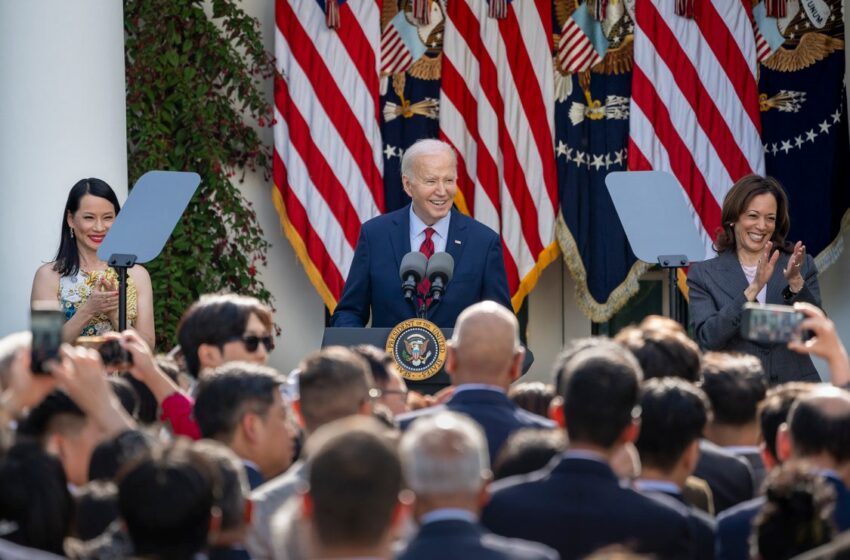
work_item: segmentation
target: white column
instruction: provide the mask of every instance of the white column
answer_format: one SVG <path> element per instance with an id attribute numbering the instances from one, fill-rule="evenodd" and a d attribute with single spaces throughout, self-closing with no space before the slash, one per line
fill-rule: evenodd
<path id="1" fill-rule="evenodd" d="M 29 302 L 32 277 L 39 264 L 52 260 L 58 247 L 62 213 L 70 187 L 80 178 L 97 177 L 109 182 L 123 203 L 127 194 L 126 136 L 123 14 L 122 3 L 115 0 L 0 0 L 0 272 L 5 295 L 0 314 L 0 336 L 28 328 Z"/>

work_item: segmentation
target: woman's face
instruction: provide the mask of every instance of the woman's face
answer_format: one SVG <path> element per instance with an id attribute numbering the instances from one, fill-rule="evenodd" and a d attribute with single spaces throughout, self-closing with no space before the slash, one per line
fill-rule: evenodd
<path id="1" fill-rule="evenodd" d="M 776 227 L 777 201 L 773 194 L 765 193 L 753 197 L 749 202 L 745 210 L 733 225 L 737 250 L 753 254 L 757 254 L 764 250 L 766 243 L 771 240 Z"/>
<path id="2" fill-rule="evenodd" d="M 78 210 L 67 217 L 68 224 L 73 230 L 78 247 L 96 251 L 114 222 L 116 215 L 114 207 L 109 200 L 86 193 L 81 199 Z"/>

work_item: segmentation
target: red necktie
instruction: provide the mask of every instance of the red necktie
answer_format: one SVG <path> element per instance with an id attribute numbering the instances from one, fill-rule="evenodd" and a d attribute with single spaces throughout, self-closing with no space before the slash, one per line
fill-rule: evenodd
<path id="1" fill-rule="evenodd" d="M 430 259 L 433 255 L 435 251 L 434 243 L 432 237 L 435 231 L 432 227 L 425 228 L 425 238 L 420 247 L 419 251 L 424 254 L 426 258 Z M 427 297 L 430 289 L 430 282 L 427 278 L 423 278 L 416 287 L 421 300 L 425 301 L 426 307 L 431 303 L 431 298 Z"/>

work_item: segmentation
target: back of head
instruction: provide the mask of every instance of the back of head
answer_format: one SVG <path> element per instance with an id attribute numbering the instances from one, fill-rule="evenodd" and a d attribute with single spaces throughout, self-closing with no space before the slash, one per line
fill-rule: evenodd
<path id="1" fill-rule="evenodd" d="M 352 351 L 364 359 L 368 365 L 374 382 L 377 388 L 385 389 L 390 380 L 391 374 L 389 370 L 393 363 L 392 357 L 384 350 L 372 345 L 363 344 L 351 347 Z"/>
<path id="2" fill-rule="evenodd" d="M 513 403 L 523 409 L 543 417 L 547 417 L 550 405 L 555 396 L 555 390 L 552 385 L 539 382 L 525 382 L 512 385 L 508 392 L 508 396 Z"/>
<path id="3" fill-rule="evenodd" d="M 673 468 L 690 445 L 701 437 L 709 417 L 710 405 L 705 394 L 691 383 L 681 379 L 671 378 L 648 379 L 643 386 L 641 401 L 641 430 L 636 443 L 642 464 L 667 471 Z"/>
<path id="4" fill-rule="evenodd" d="M 79 432 L 85 424 L 86 420 L 85 414 L 73 400 L 63 391 L 56 389 L 50 393 L 37 405 L 31 409 L 29 413 L 18 426 L 17 433 L 18 438 L 31 438 L 43 442 L 50 435 L 57 432 L 65 434 Z"/>
<path id="5" fill-rule="evenodd" d="M 409 488 L 419 497 L 427 496 L 432 497 L 449 496 L 460 494 L 477 495 L 490 476 L 487 441 L 480 427 L 471 419 L 457 413 L 445 411 L 416 419 L 403 436 L 399 449 L 406 482 Z"/>
<path id="6" fill-rule="evenodd" d="M 324 426 L 315 433 L 308 444 L 311 461 L 309 476 L 309 492 L 312 503 L 312 526 L 319 544 L 326 547 L 368 547 L 378 545 L 385 537 L 389 529 L 402 485 L 402 471 L 397 452 L 391 443 L 386 429 L 370 417 L 350 417 Z"/>
<path id="7" fill-rule="evenodd" d="M 231 294 L 222 294 L 218 295 L 204 295 L 185 312 L 178 326 L 177 334 L 189 374 L 197 377 L 200 370 L 200 363 L 197 351 L 202 343 L 221 347 L 227 342 L 241 337 L 245 331 L 251 313 L 255 315 L 270 332 L 273 324 L 270 310 L 256 298 Z"/>
<path id="8" fill-rule="evenodd" d="M 758 405 L 766 395 L 767 385 L 761 363 L 756 356 L 716 352 L 708 352 L 703 358 L 701 387 L 711 401 L 715 423 L 733 426 L 740 426 L 754 422 L 756 418 Z"/>
<path id="9" fill-rule="evenodd" d="M 674 326 L 653 316 L 649 316 L 638 326 L 630 326 L 623 329 L 616 335 L 615 340 L 622 344 L 634 354 L 642 368 L 645 379 L 656 377 L 679 377 L 695 383 L 699 380 L 700 364 L 700 353 L 697 344 L 684 333 L 677 322 Z"/>
<path id="10" fill-rule="evenodd" d="M 782 560 L 791 558 L 830 541 L 835 531 L 832 516 L 836 499 L 834 489 L 819 475 L 798 465 L 787 464 L 769 473 L 766 482 L 766 502 L 754 520 L 754 539 L 758 549 L 758 557 L 767 560 Z"/>
<path id="11" fill-rule="evenodd" d="M 496 480 L 511 476 L 533 472 L 547 465 L 551 459 L 565 450 L 567 445 L 565 433 L 560 430 L 521 429 L 513 433 L 502 446 L 493 464 L 493 475 Z"/>
<path id="12" fill-rule="evenodd" d="M 850 394 L 843 390 L 833 387 L 817 387 L 807 394 L 802 396 L 792 405 L 788 418 L 788 423 L 795 456 L 801 458 L 827 454 L 836 464 L 843 464 L 850 460 Z"/>
<path id="13" fill-rule="evenodd" d="M 89 541 L 101 535 L 119 516 L 118 507 L 118 493 L 116 485 L 112 482 L 99 480 L 90 482 L 80 488 L 76 496 L 75 533 L 76 538 L 82 541 Z"/>
<path id="14" fill-rule="evenodd" d="M 194 451 L 187 440 L 178 439 L 170 446 L 156 451 L 151 455 L 135 464 L 118 482 L 119 494 L 119 511 L 132 541 L 136 555 L 171 559 L 190 558 L 206 545 L 215 493 L 219 491 L 216 468 L 203 456 Z"/>
<path id="15" fill-rule="evenodd" d="M 11 367 L 15 358 L 19 352 L 25 351 L 29 349 L 31 344 L 31 333 L 28 331 L 23 331 L 10 334 L 4 337 L 0 338 L 0 390 L 5 390 L 8 386 L 10 381 Z"/>
<path id="16" fill-rule="evenodd" d="M 631 353 L 619 344 L 612 341 L 600 341 L 594 345 L 578 351 L 566 361 L 561 376 L 561 392 L 567 433 L 571 443 L 580 442 L 610 449 L 639 412 L 637 408 L 640 384 L 642 376 L 640 365 Z"/>
<path id="17" fill-rule="evenodd" d="M 60 462 L 48 454 L 34 441 L 15 444 L 0 461 L 0 519 L 6 531 L 2 538 L 20 545 L 61 554 L 64 539 L 69 533 L 73 508 L 72 500 L 67 487 L 65 474 Z"/>
<path id="18" fill-rule="evenodd" d="M 138 418 L 140 405 L 140 397 L 135 388 L 128 380 L 120 376 L 114 375 L 110 375 L 108 380 L 113 392 L 119 400 L 125 411 L 134 419 Z"/>
<path id="19" fill-rule="evenodd" d="M 198 383 L 193 413 L 203 437 L 215 439 L 226 443 L 230 441 L 241 419 L 246 412 L 254 412 L 260 415 L 265 415 L 274 402 L 274 394 L 285 382 L 285 378 L 272 368 L 255 364 L 240 362 L 233 362 L 221 366 L 202 378 Z"/>
<path id="20" fill-rule="evenodd" d="M 219 508 L 221 513 L 221 531 L 229 531 L 241 528 L 245 522 L 245 505 L 249 491 L 249 487 L 244 468 L 236 454 L 223 444 L 212 440 L 202 440 L 194 443 L 194 451 L 202 455 L 218 469 L 220 484 L 220 491 L 216 496 L 216 504 Z"/>
<path id="21" fill-rule="evenodd" d="M 327 423 L 358 413 L 361 407 L 369 398 L 369 391 L 373 383 L 372 376 L 365 360 L 347 348 L 330 346 L 325 348 L 306 357 L 299 367 L 299 407 L 308 433 L 312 432 Z"/>
<path id="22" fill-rule="evenodd" d="M 459 316 L 449 345 L 453 355 L 452 383 L 456 385 L 463 383 L 497 383 L 510 380 L 506 375 L 511 372 L 516 356 L 523 351 L 519 339 L 518 321 L 513 313 L 498 303 L 491 301 L 484 301 L 466 308 Z"/>
<path id="23" fill-rule="evenodd" d="M 770 388 L 767 392 L 766 396 L 759 406 L 758 414 L 761 434 L 768 452 L 776 463 L 780 462 L 777 451 L 776 437 L 781 425 L 787 421 L 790 410 L 796 400 L 813 389 L 816 385 L 800 382 L 790 382 Z"/>
<path id="24" fill-rule="evenodd" d="M 112 438 L 106 440 L 97 445 L 93 451 L 89 464 L 88 477 L 92 481 L 96 480 L 111 481 L 118 477 L 124 467 L 149 454 L 155 445 L 155 439 L 147 433 L 136 430 L 127 430 Z"/>

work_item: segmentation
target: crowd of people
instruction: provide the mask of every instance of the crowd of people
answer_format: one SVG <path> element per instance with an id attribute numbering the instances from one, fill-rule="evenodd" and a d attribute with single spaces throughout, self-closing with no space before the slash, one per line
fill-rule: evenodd
<path id="1" fill-rule="evenodd" d="M 495 558 L 790 558 L 805 552 L 836 559 L 850 521 L 850 361 L 831 321 L 815 306 L 797 303 L 815 337 L 791 344 L 790 350 L 819 356 L 828 362 L 833 382 L 769 384 L 759 359 L 742 354 L 703 352 L 678 323 L 654 315 L 611 338 L 595 337 L 571 341 L 554 364 L 551 383 L 519 382 L 523 353 L 516 316 L 490 300 L 472 305 L 461 314 L 446 352 L 452 386 L 434 396 L 415 395 L 383 351 L 373 347 L 327 347 L 308 354 L 288 376 L 265 365 L 274 346 L 269 309 L 251 297 L 209 294 L 188 308 L 178 327 L 180 347 L 171 357 L 155 355 L 138 331 L 108 332 L 132 357 L 126 371 L 108 374 L 97 350 L 66 344 L 48 376 L 31 372 L 28 332 L 0 340 L 3 454 L 0 463 L 0 558 L 244 558 L 267 559 L 347 558 L 456 559 Z"/>

